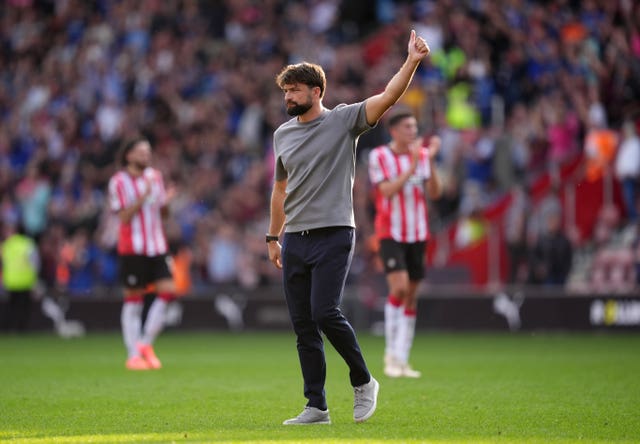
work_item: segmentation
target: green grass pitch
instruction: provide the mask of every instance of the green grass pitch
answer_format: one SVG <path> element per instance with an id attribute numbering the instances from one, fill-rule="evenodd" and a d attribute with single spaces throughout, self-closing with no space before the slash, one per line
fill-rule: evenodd
<path id="1" fill-rule="evenodd" d="M 416 338 L 412 359 L 415 368 L 424 371 L 421 380 L 390 380 L 382 374 L 383 338 L 360 334 L 361 345 L 373 373 L 381 383 L 378 411 L 367 423 L 355 424 L 352 419 L 353 393 L 349 385 L 346 366 L 329 344 L 327 348 L 328 374 L 326 389 L 333 425 L 283 427 L 280 422 L 299 413 L 305 402 L 293 333 L 191 333 L 171 331 L 163 333 L 155 348 L 165 367 L 159 371 L 131 372 L 124 369 L 124 348 L 118 333 L 91 334 L 82 339 L 64 340 L 51 335 L 0 336 L 0 442 L 37 444 L 46 443 L 309 443 L 322 444 L 367 443 L 640 443 L 640 334 L 552 334 L 420 333 Z"/>

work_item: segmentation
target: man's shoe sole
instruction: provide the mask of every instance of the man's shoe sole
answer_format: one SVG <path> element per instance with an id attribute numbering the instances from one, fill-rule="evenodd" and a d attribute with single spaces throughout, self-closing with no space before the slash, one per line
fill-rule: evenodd
<path id="1" fill-rule="evenodd" d="M 288 421 L 283 422 L 283 425 L 305 426 L 312 425 L 329 425 L 331 424 L 331 420 L 326 420 L 326 421 L 306 422 L 286 422 Z"/>

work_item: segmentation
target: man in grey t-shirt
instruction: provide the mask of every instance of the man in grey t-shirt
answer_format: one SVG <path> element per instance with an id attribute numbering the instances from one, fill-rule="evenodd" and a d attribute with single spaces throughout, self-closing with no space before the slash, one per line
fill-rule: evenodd
<path id="1" fill-rule="evenodd" d="M 270 261 L 283 270 L 285 295 L 297 341 L 297 346 L 304 382 L 304 394 L 308 401 L 304 410 L 297 417 L 287 420 L 283 424 L 330 424 L 330 419 L 324 390 L 326 371 L 322 332 L 344 359 L 350 370 L 350 381 L 354 389 L 354 421 L 366 421 L 375 412 L 379 384 L 369 373 L 354 332 L 339 307 L 353 254 L 355 241 L 352 194 L 355 169 L 355 150 L 358 137 L 376 124 L 381 117 L 405 92 L 420 62 L 430 52 L 427 43 L 411 30 L 406 61 L 389 82 L 383 92 L 356 104 L 338 106 L 331 110 L 323 108 L 322 101 L 326 85 L 325 73 L 320 66 L 306 62 L 285 67 L 275 80 L 283 92 L 288 114 L 295 117 L 279 127 L 274 133 L 275 179 L 271 198 L 269 231 L 266 237 Z M 284 227 L 282 247 L 278 241 Z"/>

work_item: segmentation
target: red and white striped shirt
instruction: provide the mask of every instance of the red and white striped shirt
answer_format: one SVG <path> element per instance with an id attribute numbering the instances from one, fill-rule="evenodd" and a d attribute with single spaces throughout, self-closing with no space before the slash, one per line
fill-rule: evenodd
<path id="1" fill-rule="evenodd" d="M 429 235 L 428 224 L 427 204 L 425 198 L 425 181 L 429 179 L 431 175 L 430 165 L 428 160 L 429 152 L 424 146 L 421 151 L 416 169 L 414 173 L 398 192 L 389 197 L 384 196 L 377 185 L 384 181 L 392 181 L 404 172 L 410 169 L 411 157 L 409 153 L 403 154 L 397 154 L 389 147 L 385 145 L 376 148 L 371 151 L 369 157 L 369 178 L 375 186 L 375 205 L 376 209 L 375 224 L 375 231 L 378 239 L 393 239 L 398 242 L 411 243 L 427 240 Z"/>
<path id="2" fill-rule="evenodd" d="M 142 255 L 150 257 L 161 255 L 167 253 L 167 244 L 162 224 L 161 209 L 166 203 L 166 194 L 161 172 L 149 167 L 144 170 L 143 175 L 135 177 L 123 170 L 118 172 L 109 180 L 109 200 L 111 210 L 117 212 L 133 205 L 146 191 L 147 181 L 151 184 L 151 191 L 143 205 L 133 216 L 129 222 L 120 222 L 117 251 L 121 255 Z"/>

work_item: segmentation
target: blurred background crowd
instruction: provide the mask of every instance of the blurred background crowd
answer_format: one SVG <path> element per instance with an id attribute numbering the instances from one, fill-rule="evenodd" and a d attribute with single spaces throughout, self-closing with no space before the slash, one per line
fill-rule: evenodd
<path id="1" fill-rule="evenodd" d="M 413 28 L 429 43 L 432 53 L 420 67 L 401 104 L 416 112 L 424 136 L 439 134 L 444 142 L 437 162 L 445 187 L 444 197 L 431 205 L 431 228 L 436 234 L 455 224 L 458 228 L 454 241 L 460 248 L 483 236 L 482 212 L 504 196 L 514 196 L 505 215 L 504 234 L 512 266 L 506 283 L 565 285 L 578 250 L 618 231 L 626 233 L 624 248 L 630 268 L 636 261 L 633 251 L 640 165 L 640 3 L 630 0 L 441 0 L 437 1 L 345 0 L 5 0 L 0 7 L 0 218 L 4 239 L 20 222 L 39 245 L 42 282 L 78 297 L 92 297 L 100 289 L 117 296 L 117 263 L 115 251 L 118 221 L 106 206 L 106 184 L 117 168 L 116 153 L 123 140 L 142 132 L 154 146 L 154 164 L 179 191 L 171 206 L 166 228 L 174 252 L 188 252 L 193 288 L 229 283 L 250 289 L 279 281 L 279 273 L 267 260 L 264 240 L 273 172 L 272 133 L 287 117 L 274 77 L 284 65 L 307 60 L 323 65 L 329 81 L 324 106 L 356 102 L 380 91 L 405 59 L 408 31 Z M 599 225 L 591 233 L 576 234 L 566 222 L 564 203 L 553 194 L 562 191 L 562 167 L 577 158 L 586 179 L 610 178 L 622 192 L 621 204 L 602 205 Z M 360 139 L 355 195 L 359 242 L 351 277 L 377 271 L 366 151 L 388 140 L 383 122 Z M 551 191 L 539 202 L 530 202 L 531 185 L 544 174 L 551 176 Z"/>

